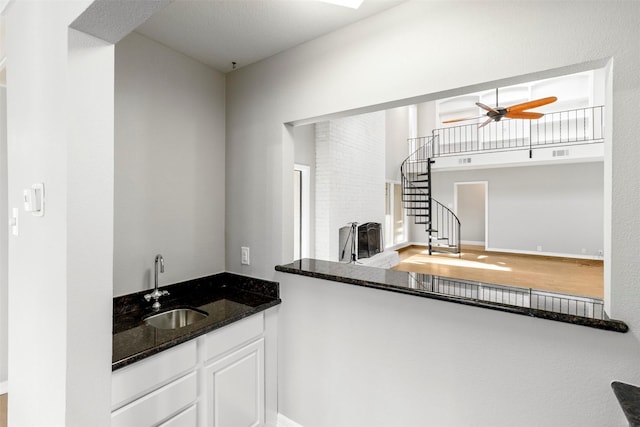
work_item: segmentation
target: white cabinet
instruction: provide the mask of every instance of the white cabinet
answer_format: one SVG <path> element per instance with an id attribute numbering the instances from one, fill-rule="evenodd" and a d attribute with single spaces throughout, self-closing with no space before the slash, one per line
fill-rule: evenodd
<path id="1" fill-rule="evenodd" d="M 173 422 L 172 417 L 177 416 L 176 413 L 182 410 L 186 407 L 193 406 L 197 398 L 197 375 L 193 372 L 132 402 L 124 407 L 112 412 L 112 416 L 111 427 L 138 427 L 155 425 L 159 422 L 164 421 L 169 425 Z M 181 423 L 180 427 L 188 427 L 187 424 Z M 191 426 L 196 427 L 195 422 Z"/>
<path id="2" fill-rule="evenodd" d="M 162 422 L 170 424 L 171 418 L 179 416 L 189 408 L 195 406 L 197 400 L 198 378 L 195 370 L 197 363 L 197 346 L 195 341 L 191 341 L 148 358 L 123 368 L 113 373 L 112 378 L 112 427 L 140 427 L 156 425 Z M 196 426 L 196 422 L 192 424 L 180 423 L 180 427 Z"/>
<path id="3" fill-rule="evenodd" d="M 202 401 L 204 406 L 202 427 L 244 427 L 265 425 L 265 413 L 264 330 L 264 315 L 254 315 L 208 334 L 204 338 L 205 363 L 203 370 L 203 379 L 204 383 Z"/>
<path id="4" fill-rule="evenodd" d="M 244 427 L 265 425 L 265 313 L 259 313 L 241 320 L 145 359 L 115 371 L 112 376 L 112 427 Z"/>
<path id="5" fill-rule="evenodd" d="M 259 339 L 226 356 L 220 358 L 210 363 L 205 366 L 206 387 L 207 427 L 247 427 L 264 425 L 264 339 Z"/>

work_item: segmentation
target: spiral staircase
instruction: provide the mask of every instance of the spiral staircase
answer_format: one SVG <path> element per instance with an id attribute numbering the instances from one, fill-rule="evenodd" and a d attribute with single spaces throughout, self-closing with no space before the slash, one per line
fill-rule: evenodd
<path id="1" fill-rule="evenodd" d="M 431 165 L 435 162 L 433 158 L 434 136 L 420 139 L 421 143 L 417 148 L 401 165 L 402 192 L 403 196 L 402 200 L 406 215 L 414 217 L 414 223 L 424 225 L 427 236 L 427 243 L 429 255 L 435 252 L 446 252 L 460 255 L 461 251 L 460 240 L 460 222 L 458 218 L 450 209 L 431 197 Z"/>

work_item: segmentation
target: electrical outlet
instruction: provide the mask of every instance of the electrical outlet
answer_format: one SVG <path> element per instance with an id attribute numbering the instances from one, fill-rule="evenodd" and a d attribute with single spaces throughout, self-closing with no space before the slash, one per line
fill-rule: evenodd
<path id="1" fill-rule="evenodd" d="M 250 251 L 249 247 L 241 247 L 241 264 L 246 265 L 250 265 Z"/>
<path id="2" fill-rule="evenodd" d="M 599 257 L 603 257 L 603 250 L 601 249 L 599 250 L 598 251 L 598 255 Z"/>

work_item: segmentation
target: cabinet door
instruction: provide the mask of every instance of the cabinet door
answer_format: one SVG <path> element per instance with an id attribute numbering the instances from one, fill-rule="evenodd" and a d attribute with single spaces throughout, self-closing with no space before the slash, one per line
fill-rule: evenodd
<path id="1" fill-rule="evenodd" d="M 241 427 L 258 426 L 264 424 L 264 339 L 260 339 L 226 356 L 214 361 L 205 367 L 206 383 L 206 391 L 205 400 L 207 407 L 207 427 Z"/>

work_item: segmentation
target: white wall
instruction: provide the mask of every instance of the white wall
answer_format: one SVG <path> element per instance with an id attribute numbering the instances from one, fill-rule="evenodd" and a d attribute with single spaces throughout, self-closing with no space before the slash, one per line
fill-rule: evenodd
<path id="1" fill-rule="evenodd" d="M 12 302 L 9 306 L 9 425 L 106 425 L 109 419 L 109 390 L 111 339 L 111 296 L 112 192 L 112 158 L 109 154 L 112 132 L 113 49 L 84 43 L 77 39 L 70 50 L 68 24 L 87 6 L 87 2 L 57 3 L 29 2 L 12 4 L 7 19 L 7 54 L 13 64 L 7 74 L 8 159 L 8 204 L 20 209 L 20 235 L 9 237 L 9 294 Z M 22 189 L 36 182 L 44 182 L 46 195 L 45 216 L 36 218 L 22 210 Z M 90 71 L 86 79 L 79 80 L 79 70 Z"/>
<path id="2" fill-rule="evenodd" d="M 8 308 L 7 302 L 8 276 L 8 228 L 4 227 L 0 227 L 0 394 L 3 390 L 2 383 L 6 384 L 8 371 L 7 358 L 7 344 L 8 318 L 7 314 Z M 0 89 L 0 224 L 8 224 L 7 188 L 7 148 L 6 137 L 6 86 Z M 4 27 L 4 16 L 0 15 L 0 60 L 6 59 Z M 6 84 L 6 67 L 0 67 L 0 83 Z M 0 6 L 0 10 L 4 7 Z"/>
<path id="3" fill-rule="evenodd" d="M 627 426 L 626 421 L 609 385 L 612 379 L 640 380 L 637 363 L 640 347 L 634 336 L 545 320 L 304 277 L 277 273 L 283 302 L 279 314 L 279 410 L 287 417 L 305 427 L 471 426 L 478 427 L 574 427 Z"/>
<path id="4" fill-rule="evenodd" d="M 315 256 L 320 259 L 338 261 L 339 257 L 339 229 L 354 221 L 360 224 L 371 222 L 384 224 L 385 142 L 385 112 L 378 112 L 349 117 L 316 124 L 316 153 L 315 226 Z"/>
<path id="5" fill-rule="evenodd" d="M 604 205 L 603 194 L 603 162 L 584 163 L 504 168 L 476 169 L 467 171 L 436 172 L 432 173 L 433 197 L 446 206 L 454 206 L 454 183 L 461 182 L 488 181 L 488 249 L 536 253 L 540 245 L 543 253 L 596 257 L 603 248 L 604 229 L 603 220 Z M 462 240 L 473 240 L 462 234 Z M 581 253 L 584 247 L 586 254 Z"/>
<path id="6" fill-rule="evenodd" d="M 8 279 L 8 227 L 2 226 L 0 229 L 0 384 L 7 382 L 8 366 L 7 362 L 8 352 L 7 348 L 8 340 L 7 334 L 8 330 Z M 6 140 L 7 136 L 6 131 L 6 88 L 0 88 L 0 224 L 8 224 L 7 185 L 7 144 Z"/>
<path id="7" fill-rule="evenodd" d="M 225 263 L 224 243 L 225 233 L 225 77 L 220 73 L 135 32 L 116 44 L 115 127 L 114 295 L 122 295 L 153 287 L 155 254 L 163 254 L 166 271 L 158 277 L 160 285 L 174 283 L 223 271 Z"/>
<path id="8" fill-rule="evenodd" d="M 608 57 L 614 59 L 610 110 L 616 112 L 609 127 L 615 139 L 608 149 L 605 168 L 605 203 L 611 200 L 611 231 L 605 234 L 605 252 L 610 240 L 610 315 L 630 323 L 631 332 L 625 336 L 534 319 L 515 319 L 507 334 L 485 332 L 507 327 L 495 313 L 477 309 L 459 326 L 455 310 L 443 321 L 438 320 L 452 307 L 444 302 L 434 313 L 421 309 L 422 321 L 439 326 L 431 352 L 446 352 L 451 375 L 421 383 L 430 396 L 443 390 L 462 390 L 474 379 L 511 384 L 519 401 L 545 410 L 525 412 L 531 421 L 567 420 L 570 413 L 579 421 L 592 421 L 580 413 L 594 416 L 591 425 L 624 424 L 607 382 L 614 379 L 640 383 L 636 360 L 640 355 L 636 340 L 640 325 L 640 294 L 635 283 L 640 271 L 636 258 L 640 248 L 640 183 L 635 177 L 640 158 L 637 142 L 640 130 L 633 106 L 640 102 L 637 74 L 640 58 L 634 47 L 640 34 L 640 4 L 633 2 L 563 2 L 541 3 L 513 2 L 431 2 L 409 1 L 391 10 L 228 75 L 227 104 L 227 253 L 239 253 L 240 246 L 251 245 L 253 265 L 242 269 L 237 258 L 227 258 L 227 270 L 274 278 L 273 265 L 292 259 L 291 237 L 286 232 L 291 222 L 291 171 L 293 164 L 293 144 L 282 123 L 303 121 L 341 111 L 362 112 L 372 105 L 379 109 L 399 106 L 398 102 L 416 103 L 467 92 L 567 73 L 577 63 L 584 70 L 603 66 Z M 280 388 L 280 411 L 294 420 L 311 421 L 319 411 L 367 403 L 354 389 L 329 390 L 321 402 L 307 397 L 306 388 L 294 382 Z M 309 365 L 293 366 L 283 362 L 297 359 L 298 347 L 292 344 L 302 332 L 310 333 L 304 320 L 295 335 L 287 324 L 288 316 L 282 316 L 280 336 L 281 380 L 294 374 L 309 377 Z M 487 407 L 493 407 L 493 417 L 503 419 L 493 388 L 454 407 L 465 412 L 464 419 L 453 420 L 452 425 L 468 425 L 474 411 L 486 416 Z M 486 38 L 477 34 L 478 23 L 512 36 L 502 39 L 499 48 L 488 51 Z M 528 387 L 515 388 L 513 374 L 536 365 L 536 381 Z M 282 275 L 284 307 L 296 308 L 288 293 L 302 278 Z M 455 370 L 470 361 L 461 349 L 483 354 L 477 371 Z M 407 407 L 396 401 L 383 406 L 390 413 L 409 411 L 404 417 L 419 415 L 420 406 Z M 342 354 L 322 350 L 325 360 L 317 372 L 328 372 L 326 366 L 340 366 Z M 411 299 L 397 299 L 393 315 L 419 309 Z M 459 332 L 465 327 L 470 335 L 486 336 L 488 340 L 472 340 L 470 346 L 460 347 Z M 423 349 L 434 335 L 426 331 L 400 341 L 405 344 L 420 341 Z M 403 385 L 389 376 L 379 381 L 380 390 L 395 390 Z M 313 334 L 325 333 L 323 322 L 314 322 Z M 260 218 L 247 225 L 248 212 L 261 212 Z M 385 342 L 390 336 L 371 332 L 373 341 Z M 535 357 L 539 349 L 550 349 L 542 360 Z M 356 351 L 356 339 L 341 347 Z M 344 323 L 346 315 L 326 327 Z M 526 343 L 535 338 L 536 350 Z M 506 357 L 498 357 L 503 349 L 508 349 Z M 387 358 L 372 361 L 389 364 Z"/>
<path id="9" fill-rule="evenodd" d="M 66 365 L 65 426 L 102 425 L 108 422 L 110 394 L 111 331 L 113 268 L 113 155 L 114 74 L 113 69 L 114 48 L 111 44 L 75 30 L 68 30 L 68 78 L 73 84 L 68 90 L 67 103 L 70 113 L 67 135 L 66 164 L 66 258 L 66 331 Z M 13 397 L 13 378 L 10 374 L 11 401 Z M 17 352 L 25 351 L 18 346 Z M 88 399 L 88 390 L 93 395 Z"/>
<path id="10" fill-rule="evenodd" d="M 298 126 L 293 129 L 295 140 L 295 163 L 305 165 L 311 167 L 315 165 L 315 125 L 311 124 L 312 125 Z"/>
<path id="11" fill-rule="evenodd" d="M 385 128 L 385 150 L 386 180 L 400 182 L 401 177 L 400 170 L 400 166 L 410 153 L 407 140 L 410 134 L 409 111 L 409 107 L 398 107 L 398 108 L 387 110 L 385 114 L 386 123 Z"/>
<path id="12" fill-rule="evenodd" d="M 436 109 L 435 102 L 426 102 L 418 104 L 418 134 L 417 132 L 418 137 L 423 136 L 431 136 L 433 129 L 437 128 L 435 117 L 436 117 Z"/>

